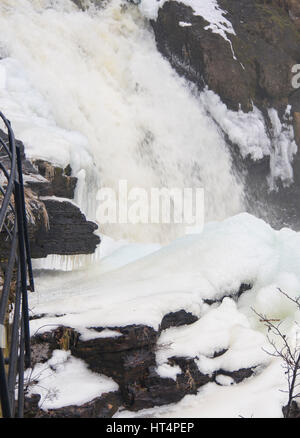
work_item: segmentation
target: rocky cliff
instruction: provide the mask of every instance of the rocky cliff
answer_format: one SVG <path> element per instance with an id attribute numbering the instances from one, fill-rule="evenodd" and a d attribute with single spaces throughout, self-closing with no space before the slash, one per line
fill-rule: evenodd
<path id="1" fill-rule="evenodd" d="M 300 32 L 299 15 L 300 8 L 298 0 L 218 0 L 218 5 L 224 12 L 224 16 L 232 25 L 234 32 L 226 33 L 226 38 L 208 28 L 209 24 L 202 16 L 196 15 L 193 9 L 180 2 L 168 1 L 159 9 L 157 19 L 151 21 L 158 48 L 178 73 L 186 78 L 201 91 L 207 87 L 218 95 L 230 111 L 247 113 L 255 107 L 261 111 L 272 148 L 282 157 L 286 152 L 278 142 L 281 133 L 276 131 L 270 119 L 270 108 L 275 109 L 282 124 L 292 125 L 299 150 L 300 142 L 300 89 L 293 86 L 293 68 L 300 63 Z M 249 211 L 267 220 L 275 227 L 290 226 L 300 230 L 300 211 L 295 201 L 300 195 L 300 160 L 298 151 L 293 157 L 292 167 L 293 179 L 288 181 L 278 177 L 275 186 L 270 187 L 269 180 L 271 163 L 271 155 L 254 160 L 250 155 L 242 157 L 237 144 L 231 140 L 227 130 L 224 134 L 231 149 L 235 169 L 246 186 L 246 203 Z M 290 118 L 286 119 L 286 109 L 290 108 Z"/>
<path id="2" fill-rule="evenodd" d="M 297 2 L 292 2 L 253 0 L 218 0 L 218 5 L 226 12 L 226 17 L 232 24 L 235 34 L 228 35 L 233 47 L 234 57 L 230 45 L 221 35 L 205 29 L 208 24 L 202 16 L 194 15 L 193 9 L 181 3 L 170 1 L 165 3 L 159 11 L 157 20 L 152 22 L 159 50 L 166 56 L 179 73 L 184 75 L 201 89 L 206 85 L 220 96 L 222 100 L 229 108 L 237 111 L 240 106 L 244 112 L 253 109 L 253 104 L 262 110 L 273 107 L 283 113 L 288 103 L 292 104 L 295 112 L 299 94 L 292 86 L 292 67 L 300 62 L 299 46 L 300 36 L 297 15 Z M 190 23 L 190 26 L 180 26 L 180 22 Z M 291 9 L 287 8 L 289 4 L 294 5 Z"/>

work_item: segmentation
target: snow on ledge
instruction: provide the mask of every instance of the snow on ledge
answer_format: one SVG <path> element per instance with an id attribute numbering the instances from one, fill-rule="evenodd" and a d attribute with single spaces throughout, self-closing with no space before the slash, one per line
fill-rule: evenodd
<path id="1" fill-rule="evenodd" d="M 193 25 L 191 23 L 183 22 L 185 21 L 180 21 L 179 24 L 181 27 L 190 27 Z"/>
<path id="2" fill-rule="evenodd" d="M 234 59 L 236 59 L 231 42 L 227 35 L 229 34 L 236 35 L 236 34 L 231 22 L 224 16 L 228 13 L 218 5 L 217 0 L 177 0 L 178 3 L 182 3 L 194 10 L 194 15 L 203 17 L 209 24 L 205 28 L 205 30 L 210 30 L 214 33 L 218 34 L 227 41 L 229 42 L 232 50 Z M 147 19 L 157 19 L 159 9 L 162 7 L 167 0 L 141 0 L 139 6 L 142 13 Z"/>
<path id="3" fill-rule="evenodd" d="M 25 376 L 25 381 L 37 381 L 37 383 L 29 386 L 30 390 L 30 394 L 40 394 L 41 398 L 39 404 L 39 408 L 44 410 L 53 409 L 58 409 L 67 406 L 76 405 L 80 406 L 100 396 L 105 393 L 117 391 L 119 386 L 109 377 L 91 372 L 82 360 L 72 357 L 69 351 L 55 350 L 50 360 L 43 364 L 36 364 L 33 370 L 28 369 Z"/>

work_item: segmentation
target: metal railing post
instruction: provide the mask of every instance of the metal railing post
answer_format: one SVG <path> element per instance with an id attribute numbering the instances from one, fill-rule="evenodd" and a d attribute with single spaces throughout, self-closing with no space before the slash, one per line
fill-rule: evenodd
<path id="1" fill-rule="evenodd" d="M 4 327 L 5 321 L 9 314 L 9 304 L 13 302 L 13 320 L 9 337 L 8 358 L 5 352 L 5 346 L 0 344 L 0 417 L 24 417 L 24 369 L 31 366 L 28 296 L 28 290 L 34 291 L 34 283 L 27 226 L 27 219 L 22 169 L 22 160 L 20 148 L 15 143 L 14 135 L 9 122 L 0 111 L 0 117 L 6 127 L 8 135 L 8 144 L 0 137 L 0 151 L 4 151 L 5 159 L 1 161 L 3 153 L 0 157 L 0 170 L 6 180 L 6 184 L 0 183 L 0 202 L 2 196 L 2 201 L 0 205 L 0 235 L 6 254 L 0 254 L 0 262 L 4 263 L 3 282 L 0 286 L 0 326 Z M 15 396 L 17 384 L 18 385 L 17 410 Z"/>

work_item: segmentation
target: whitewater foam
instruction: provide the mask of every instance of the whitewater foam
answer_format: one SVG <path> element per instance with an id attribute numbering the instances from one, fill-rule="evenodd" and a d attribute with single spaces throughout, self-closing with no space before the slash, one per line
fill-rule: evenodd
<path id="1" fill-rule="evenodd" d="M 185 81 L 179 77 L 157 51 L 153 36 L 137 7 L 114 0 L 104 9 L 83 12 L 77 9 L 71 1 L 61 0 L 52 1 L 6 0 L 0 4 L 1 46 L 7 57 L 0 61 L 0 106 L 12 122 L 17 136 L 26 144 L 26 152 L 29 157 L 48 159 L 62 165 L 71 164 L 73 175 L 79 178 L 75 201 L 90 218 L 95 220 L 97 190 L 102 186 L 116 188 L 120 179 L 128 180 L 128 187 L 141 187 L 149 190 L 153 187 L 181 188 L 188 187 L 203 187 L 205 191 L 206 220 L 219 220 L 243 210 L 242 194 L 243 188 L 231 172 L 231 159 L 222 135 L 197 98 L 193 96 Z M 135 241 L 165 242 L 185 233 L 181 225 L 120 225 L 102 225 L 100 231 L 117 239 L 123 238 Z"/>

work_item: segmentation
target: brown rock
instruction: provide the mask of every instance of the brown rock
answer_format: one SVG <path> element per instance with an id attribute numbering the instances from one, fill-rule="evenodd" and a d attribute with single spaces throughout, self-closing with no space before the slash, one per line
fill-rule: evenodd
<path id="1" fill-rule="evenodd" d="M 32 340 L 32 355 L 34 361 L 45 362 L 51 357 L 53 350 L 58 349 L 71 350 L 72 355 L 84 361 L 92 371 L 109 376 L 119 384 L 119 391 L 115 393 L 110 393 L 81 406 L 68 406 L 57 410 L 41 411 L 34 404 L 34 400 L 29 404 L 28 416 L 45 417 L 109 417 L 122 405 L 127 409 L 134 411 L 177 402 L 188 394 L 196 394 L 199 388 L 209 382 L 213 382 L 219 374 L 231 376 L 237 384 L 253 374 L 253 369 L 243 369 L 232 372 L 225 370 L 219 370 L 211 375 L 206 375 L 200 372 L 194 358 L 180 357 L 171 357 L 168 361 L 171 366 L 179 366 L 180 371 L 175 380 L 170 378 L 163 378 L 156 373 L 156 352 L 159 333 L 150 327 L 142 325 L 130 325 L 125 327 L 93 327 L 93 329 L 100 332 L 105 328 L 119 332 L 123 336 L 107 338 L 98 338 L 87 341 L 82 341 L 74 329 L 67 327 L 59 327 L 53 331 L 35 335 Z M 178 326 L 187 315 L 179 311 L 172 314 L 172 326 Z M 228 350 L 217 351 L 212 357 L 218 357 Z M 166 322 L 170 322 L 168 318 L 162 318 Z M 178 324 L 175 320 L 178 316 Z"/>
<path id="2" fill-rule="evenodd" d="M 260 108 L 286 106 L 290 94 L 294 91 L 291 84 L 292 73 L 291 68 L 299 59 L 300 36 L 283 3 L 251 0 L 232 1 L 228 0 L 218 0 L 220 7 L 228 13 L 226 17 L 232 22 L 236 35 L 227 34 L 231 41 L 236 59 L 234 57 L 229 42 L 224 40 L 220 35 L 204 29 L 208 24 L 201 16 L 195 16 L 191 8 L 173 1 L 167 2 L 159 11 L 157 20 L 152 22 L 158 48 L 178 72 L 193 82 L 201 89 L 206 85 L 218 94 L 226 105 L 233 110 L 238 110 L 239 104 L 245 112 L 252 108 L 252 101 Z M 193 26 L 185 27 L 179 26 L 180 21 L 190 22 Z"/>
<path id="3" fill-rule="evenodd" d="M 170 327 L 178 327 L 184 325 L 189 325 L 197 321 L 199 318 L 191 313 L 184 310 L 182 310 L 175 312 L 171 312 L 163 317 L 159 328 L 159 332 L 165 330 Z"/>
<path id="4" fill-rule="evenodd" d="M 106 393 L 80 406 L 74 405 L 66 406 L 57 409 L 43 410 L 38 408 L 38 404 L 40 397 L 38 394 L 25 399 L 25 406 L 24 417 L 27 418 L 110 418 L 114 415 L 121 405 L 121 398 L 119 392 L 109 392 L 111 393 Z"/>
<path id="5" fill-rule="evenodd" d="M 32 181 L 27 181 L 27 186 L 33 188 L 35 192 L 40 196 L 53 196 L 65 198 L 73 199 L 77 182 L 77 178 L 70 175 L 72 171 L 70 165 L 63 169 L 48 162 L 43 160 L 36 160 L 32 162 L 37 168 L 39 174 L 49 182 L 49 185 Z"/>
<path id="6" fill-rule="evenodd" d="M 85 216 L 77 206 L 67 199 L 73 199 L 78 178 L 71 176 L 72 172 L 70 165 L 63 169 L 43 160 L 37 160 L 33 162 L 27 160 L 24 151 L 24 144 L 16 139 L 16 144 L 20 149 L 23 162 L 23 172 L 25 199 L 28 223 L 28 231 L 32 258 L 42 258 L 50 254 L 69 255 L 93 254 L 101 239 L 93 233 L 98 227 L 95 223 L 86 220 Z M 2 258 L 5 263 L 9 248 L 9 243 L 5 238 L 4 232 L 0 233 L 1 253 Z M 3 165 L 8 168 L 9 162 L 2 149 L 0 160 Z M 0 129 L 0 138 L 7 142 L 7 135 Z M 54 196 L 65 199 L 64 200 L 48 199 L 42 198 Z"/>

